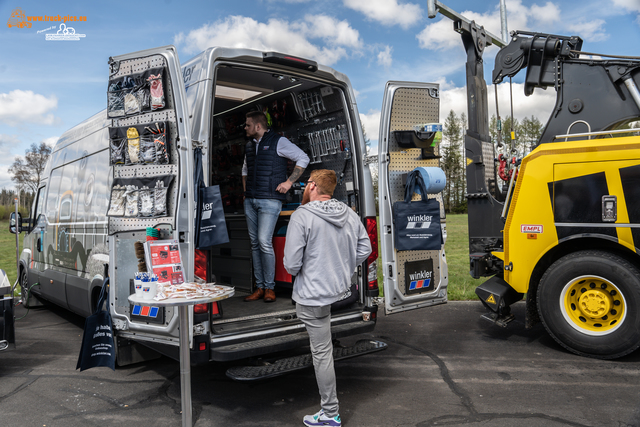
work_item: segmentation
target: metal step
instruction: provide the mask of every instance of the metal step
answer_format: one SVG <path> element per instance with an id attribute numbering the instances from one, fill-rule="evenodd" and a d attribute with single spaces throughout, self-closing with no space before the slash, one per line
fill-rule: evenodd
<path id="1" fill-rule="evenodd" d="M 258 366 L 239 366 L 230 368 L 226 371 L 226 375 L 230 378 L 237 381 L 250 381 L 261 380 L 278 376 L 308 368 L 313 366 L 312 354 L 308 353 L 303 355 L 281 359 L 269 364 Z M 333 353 L 334 361 L 342 360 L 379 351 L 383 350 L 387 348 L 387 344 L 383 342 L 374 340 L 358 340 L 354 346 L 339 348 L 334 348 Z"/>

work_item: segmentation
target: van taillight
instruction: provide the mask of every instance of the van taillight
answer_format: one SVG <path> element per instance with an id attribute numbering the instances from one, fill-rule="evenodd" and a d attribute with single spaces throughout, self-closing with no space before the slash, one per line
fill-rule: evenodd
<path id="1" fill-rule="evenodd" d="M 372 251 L 366 262 L 367 268 L 367 290 L 371 291 L 378 290 L 377 268 L 378 250 L 378 239 L 377 222 L 375 217 L 366 217 L 365 222 L 366 229 L 370 240 Z"/>
<path id="2" fill-rule="evenodd" d="M 208 312 L 209 304 L 207 303 L 203 304 L 198 304 L 194 305 L 194 314 L 201 314 L 206 313 Z"/>
<path id="3" fill-rule="evenodd" d="M 194 252 L 194 275 L 205 281 L 208 281 L 207 272 L 207 265 L 208 251 L 205 251 L 196 249 Z"/>

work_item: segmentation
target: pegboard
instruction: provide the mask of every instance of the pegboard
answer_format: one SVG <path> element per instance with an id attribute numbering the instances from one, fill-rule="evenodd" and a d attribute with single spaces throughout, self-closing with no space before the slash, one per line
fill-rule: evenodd
<path id="1" fill-rule="evenodd" d="M 119 66 L 116 73 L 109 75 L 110 79 L 113 79 L 143 72 L 149 69 L 153 68 L 166 67 L 167 65 L 165 57 L 158 54 L 145 57 L 119 61 Z"/>
<path id="2" fill-rule="evenodd" d="M 150 69 L 164 67 L 164 75 L 165 107 L 159 110 L 121 117 L 113 118 L 113 127 L 123 127 L 136 125 L 151 124 L 155 122 L 167 122 L 168 151 L 170 164 L 164 165 L 145 164 L 131 165 L 113 165 L 113 178 L 124 178 L 147 177 L 162 175 L 175 175 L 169 187 L 167 201 L 167 211 L 172 215 L 164 217 L 141 218 L 109 217 L 109 234 L 134 230 L 141 230 L 161 224 L 169 224 L 174 230 L 176 226 L 175 219 L 179 189 L 178 169 L 179 161 L 179 134 L 176 119 L 174 94 L 168 70 L 166 58 L 158 54 L 145 57 L 120 61 L 116 74 L 109 75 L 111 79 L 142 73 Z"/>
<path id="3" fill-rule="evenodd" d="M 388 168 L 389 182 L 389 189 L 392 202 L 404 200 L 406 174 L 417 167 L 440 167 L 439 158 L 429 159 L 422 159 L 422 150 L 418 148 L 407 149 L 399 146 L 392 132 L 402 130 L 415 130 L 416 126 L 439 122 L 439 94 L 437 88 L 400 88 L 394 92 L 393 104 L 390 121 L 389 148 L 389 164 Z M 396 263 L 398 290 L 407 296 L 405 285 L 405 263 L 429 258 L 433 259 L 434 275 L 433 279 L 436 286 L 440 283 L 440 266 L 439 251 L 401 251 L 396 253 Z M 444 219 L 444 211 L 441 194 L 429 194 L 428 197 L 439 201 L 441 216 Z M 421 200 L 421 196 L 414 194 L 411 200 Z M 440 148 L 438 145 L 435 149 L 435 155 L 439 156 Z"/>
<path id="4" fill-rule="evenodd" d="M 440 283 L 440 272 L 439 251 L 403 251 L 401 252 L 397 252 L 398 256 L 397 271 L 397 276 L 398 290 L 405 295 L 407 295 L 405 279 L 405 263 L 407 262 L 424 260 L 429 258 L 434 260 L 433 265 L 433 276 L 434 290 L 429 292 L 436 292 L 438 284 Z"/>

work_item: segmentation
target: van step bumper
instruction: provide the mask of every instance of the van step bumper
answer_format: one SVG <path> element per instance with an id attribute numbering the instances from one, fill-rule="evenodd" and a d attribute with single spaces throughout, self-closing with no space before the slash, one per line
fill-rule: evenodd
<path id="1" fill-rule="evenodd" d="M 255 366 L 239 366 L 230 368 L 226 371 L 226 375 L 230 378 L 237 381 L 250 381 L 261 380 L 278 376 L 304 369 L 313 366 L 312 354 L 304 354 L 298 356 L 281 359 L 267 365 Z M 371 340 L 358 340 L 355 345 L 348 347 L 334 348 L 333 353 L 334 361 L 342 360 L 383 350 L 387 348 L 387 344 L 381 341 Z"/>
<path id="2" fill-rule="evenodd" d="M 250 339 L 242 339 L 237 342 L 224 345 L 217 345 L 212 338 L 211 350 L 211 360 L 221 362 L 236 360 L 268 354 L 288 350 L 305 346 L 309 344 L 309 337 L 305 329 L 300 332 L 292 333 L 260 339 L 253 337 Z M 335 339 L 371 332 L 375 327 L 376 321 L 361 321 L 345 323 L 331 326 L 332 338 Z"/>

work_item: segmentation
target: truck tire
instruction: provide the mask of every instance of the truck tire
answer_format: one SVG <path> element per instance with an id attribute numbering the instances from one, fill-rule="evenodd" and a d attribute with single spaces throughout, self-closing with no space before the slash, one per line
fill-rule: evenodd
<path id="1" fill-rule="evenodd" d="M 624 259 L 608 252 L 591 250 L 573 253 L 557 260 L 543 275 L 537 291 L 538 309 L 542 322 L 549 333 L 560 345 L 577 354 L 602 359 L 613 359 L 621 357 L 632 352 L 640 346 L 640 273 L 637 268 Z"/>

